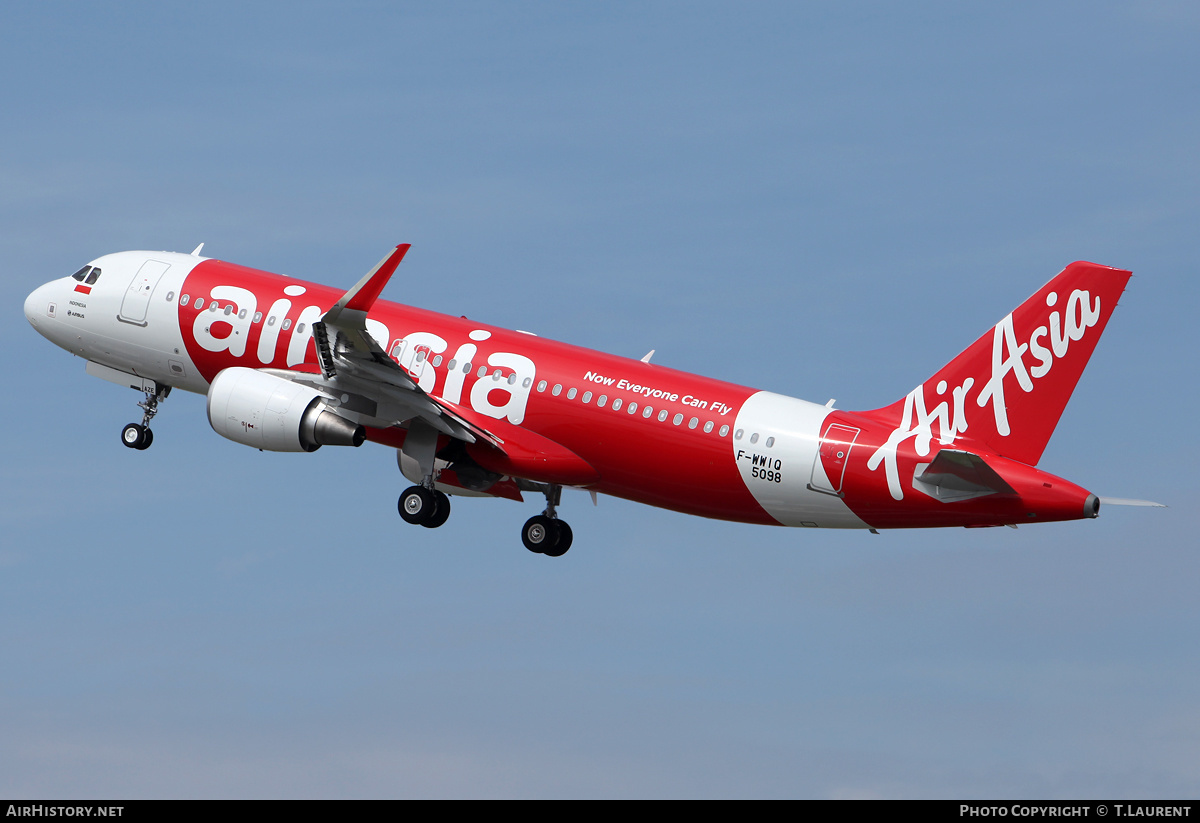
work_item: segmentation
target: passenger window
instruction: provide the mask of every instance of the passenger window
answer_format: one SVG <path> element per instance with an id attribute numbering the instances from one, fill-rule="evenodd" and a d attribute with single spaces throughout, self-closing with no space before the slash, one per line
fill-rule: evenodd
<path id="1" fill-rule="evenodd" d="M 276 320 L 276 316 L 270 316 L 267 321 L 267 325 L 269 326 L 273 326 L 275 324 Z"/>
<path id="2" fill-rule="evenodd" d="M 759 438 L 759 433 L 753 433 L 750 438 L 750 444 L 756 444 Z"/>
<path id="3" fill-rule="evenodd" d="M 493 381 L 499 382 L 502 378 L 502 371 L 498 369 L 493 372 Z"/>
<path id="4" fill-rule="evenodd" d="M 166 296 L 166 300 L 167 302 L 171 302 L 174 298 L 174 293 L 173 291 L 169 291 Z"/>
<path id="5" fill-rule="evenodd" d="M 433 359 L 432 363 L 434 367 L 439 367 L 441 364 L 443 359 L 441 355 L 436 355 Z"/>
<path id="6" fill-rule="evenodd" d="M 586 404 L 590 403 L 591 399 L 593 395 L 590 391 L 585 391 L 582 397 L 582 403 Z"/>
<path id="7" fill-rule="evenodd" d="M 209 311 L 215 313 L 219 308 L 219 306 L 216 299 L 209 304 Z"/>
<path id="8" fill-rule="evenodd" d="M 573 387 L 568 390 L 567 395 L 567 399 L 572 400 L 574 399 L 577 393 L 577 389 Z"/>
<path id="9" fill-rule="evenodd" d="M 727 435 L 730 427 L 727 425 L 723 425 L 719 431 L 719 437 L 723 437 Z"/>
<path id="10" fill-rule="evenodd" d="M 195 310 L 200 311 L 204 309 L 205 302 L 202 298 L 198 298 L 195 303 Z"/>
<path id="11" fill-rule="evenodd" d="M 451 359 L 448 364 L 448 370 L 453 371 L 456 369 L 457 363 L 456 359 Z"/>
<path id="12" fill-rule="evenodd" d="M 297 326 L 296 334 L 303 334 L 305 330 L 305 325 L 306 324 L 302 323 Z"/>
<path id="13" fill-rule="evenodd" d="M 620 409 L 623 401 L 619 398 L 614 398 L 612 404 L 612 408 L 615 412 Z M 602 403 L 599 405 L 603 405 Z"/>
<path id="14" fill-rule="evenodd" d="M 681 425 L 682 421 L 683 421 L 684 417 L 681 413 L 677 413 L 673 419 L 673 425 L 677 426 Z"/>
<path id="15" fill-rule="evenodd" d="M 669 412 L 665 409 L 660 411 L 658 418 L 659 422 L 663 422 L 667 419 Z"/>
<path id="16" fill-rule="evenodd" d="M 190 296 L 186 294 L 181 297 L 179 303 L 182 306 L 187 306 L 190 300 Z"/>
<path id="17" fill-rule="evenodd" d="M 515 385 L 518 378 L 515 372 L 510 375 L 507 381 L 509 385 Z"/>
<path id="18" fill-rule="evenodd" d="M 415 358 L 415 362 L 419 364 L 424 362 L 426 354 L 425 350 L 418 350 Z M 301 325 L 300 331 L 303 330 Z"/>
<path id="19" fill-rule="evenodd" d="M 532 383 L 532 378 L 526 377 L 522 383 L 523 388 L 529 388 Z"/>
<path id="20" fill-rule="evenodd" d="M 555 384 L 552 390 L 552 395 L 557 396 L 561 393 L 562 389 L 561 384 Z"/>
<path id="21" fill-rule="evenodd" d="M 714 423 L 710 420 L 705 423 L 703 430 L 706 433 L 711 433 L 714 427 Z"/>
<path id="22" fill-rule="evenodd" d="M 245 319 L 245 318 L 247 314 L 247 309 L 243 309 L 239 311 L 238 316 L 239 319 Z"/>
<path id="23" fill-rule="evenodd" d="M 691 417 L 688 424 L 689 429 L 695 429 L 699 422 L 697 417 Z"/>
<path id="24" fill-rule="evenodd" d="M 547 381 L 541 380 L 538 384 L 536 389 L 539 393 L 545 391 L 547 385 Z"/>
<path id="25" fill-rule="evenodd" d="M 597 402 L 598 407 L 602 408 L 606 405 L 607 401 L 607 396 L 603 394 L 598 397 Z"/>
<path id="26" fill-rule="evenodd" d="M 477 378 L 483 378 L 487 373 L 487 367 L 482 365 L 481 365 L 478 371 Z"/>
<path id="27" fill-rule="evenodd" d="M 291 319 L 285 319 L 282 324 L 282 330 L 286 331 L 290 328 L 291 324 Z"/>
<path id="28" fill-rule="evenodd" d="M 743 434 L 743 430 L 740 429 L 735 432 L 734 438 L 735 440 L 739 440 L 742 438 Z"/>
<path id="29" fill-rule="evenodd" d="M 773 447 L 775 441 L 774 437 L 769 437 L 765 443 L 766 448 L 769 448 Z"/>
<path id="30" fill-rule="evenodd" d="M 93 268 L 90 275 L 88 276 L 86 281 L 86 285 L 92 285 L 96 283 L 101 273 L 101 268 Z"/>
<path id="31" fill-rule="evenodd" d="M 643 412 L 642 416 L 647 419 L 649 419 L 653 413 L 653 408 L 648 405 L 643 408 Z"/>
<path id="32" fill-rule="evenodd" d="M 471 370 L 472 365 L 469 361 L 463 365 L 463 373 L 468 375 Z"/>
<path id="33" fill-rule="evenodd" d="M 262 312 L 256 312 L 252 322 L 255 324 L 261 322 L 263 316 Z"/>
<path id="34" fill-rule="evenodd" d="M 627 407 L 627 413 L 631 415 L 635 414 L 637 410 L 638 406 L 635 402 L 630 402 Z"/>

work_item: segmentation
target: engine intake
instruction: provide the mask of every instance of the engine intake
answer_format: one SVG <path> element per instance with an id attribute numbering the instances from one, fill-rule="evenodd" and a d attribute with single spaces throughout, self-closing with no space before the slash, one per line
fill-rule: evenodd
<path id="1" fill-rule="evenodd" d="M 270 374 L 247 368 L 233 367 L 222 371 L 214 378 L 207 395 L 208 420 L 214 431 L 230 440 L 259 449 L 286 452 L 313 452 L 322 445 L 359 447 L 365 439 L 365 429 L 329 410 L 327 397 L 316 390 Z"/>

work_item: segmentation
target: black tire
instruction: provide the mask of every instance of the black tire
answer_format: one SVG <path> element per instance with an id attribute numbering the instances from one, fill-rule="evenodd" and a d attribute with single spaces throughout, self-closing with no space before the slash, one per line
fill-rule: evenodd
<path id="1" fill-rule="evenodd" d="M 559 557 L 563 555 L 570 549 L 573 539 L 573 534 L 571 528 L 567 522 L 560 520 L 555 520 L 554 523 L 558 531 L 558 538 L 556 544 L 552 549 L 548 549 L 543 552 L 546 555 L 552 557 Z"/>
<path id="2" fill-rule="evenodd" d="M 559 537 L 559 530 L 557 521 L 543 515 L 537 515 L 526 521 L 522 530 L 522 541 L 525 547 L 531 552 L 545 554 L 555 550 Z"/>
<path id="3" fill-rule="evenodd" d="M 435 490 L 433 493 L 435 500 L 435 508 L 431 516 L 419 524 L 427 528 L 437 528 L 443 525 L 447 520 L 450 514 L 450 501 L 448 496 L 442 492 Z"/>
<path id="4" fill-rule="evenodd" d="M 398 510 L 401 517 L 410 524 L 419 525 L 432 516 L 436 514 L 436 501 L 432 492 L 421 486 L 412 486 L 404 491 L 398 501 Z"/>
<path id="5" fill-rule="evenodd" d="M 148 428 L 144 428 L 144 434 L 143 441 L 137 448 L 140 450 L 144 450 L 149 448 L 153 442 L 154 437 L 152 430 Z"/>
<path id="6" fill-rule="evenodd" d="M 146 439 L 146 429 L 139 424 L 131 423 L 124 427 L 121 434 L 121 438 L 122 442 L 126 447 L 134 449 L 141 449 L 145 447 L 142 445 Z"/>

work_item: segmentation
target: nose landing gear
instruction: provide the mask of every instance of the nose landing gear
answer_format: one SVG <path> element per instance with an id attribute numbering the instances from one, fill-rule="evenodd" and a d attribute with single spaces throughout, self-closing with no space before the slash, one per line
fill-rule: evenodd
<path id="1" fill-rule="evenodd" d="M 153 434 L 151 430 L 143 425 L 135 423 L 130 423 L 123 428 L 121 436 L 122 443 L 127 447 L 139 450 L 145 450 L 153 443 Z"/>
<path id="2" fill-rule="evenodd" d="M 121 441 L 126 447 L 139 450 L 146 450 L 153 443 L 153 433 L 149 427 L 149 423 L 157 413 L 159 402 L 166 399 L 171 390 L 170 386 L 161 386 L 155 385 L 154 389 L 143 389 L 146 398 L 137 405 L 144 410 L 141 424 L 131 423 L 122 428 Z"/>

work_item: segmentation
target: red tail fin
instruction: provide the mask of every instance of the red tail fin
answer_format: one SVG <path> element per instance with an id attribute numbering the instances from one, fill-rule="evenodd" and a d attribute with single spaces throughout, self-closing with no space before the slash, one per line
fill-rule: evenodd
<path id="1" fill-rule="evenodd" d="M 1074 262 L 938 372 L 902 400 L 868 414 L 898 425 L 898 432 L 928 438 L 937 437 L 942 444 L 970 441 L 984 444 L 991 452 L 1031 465 L 1036 465 L 1132 273 L 1087 262 Z"/>

